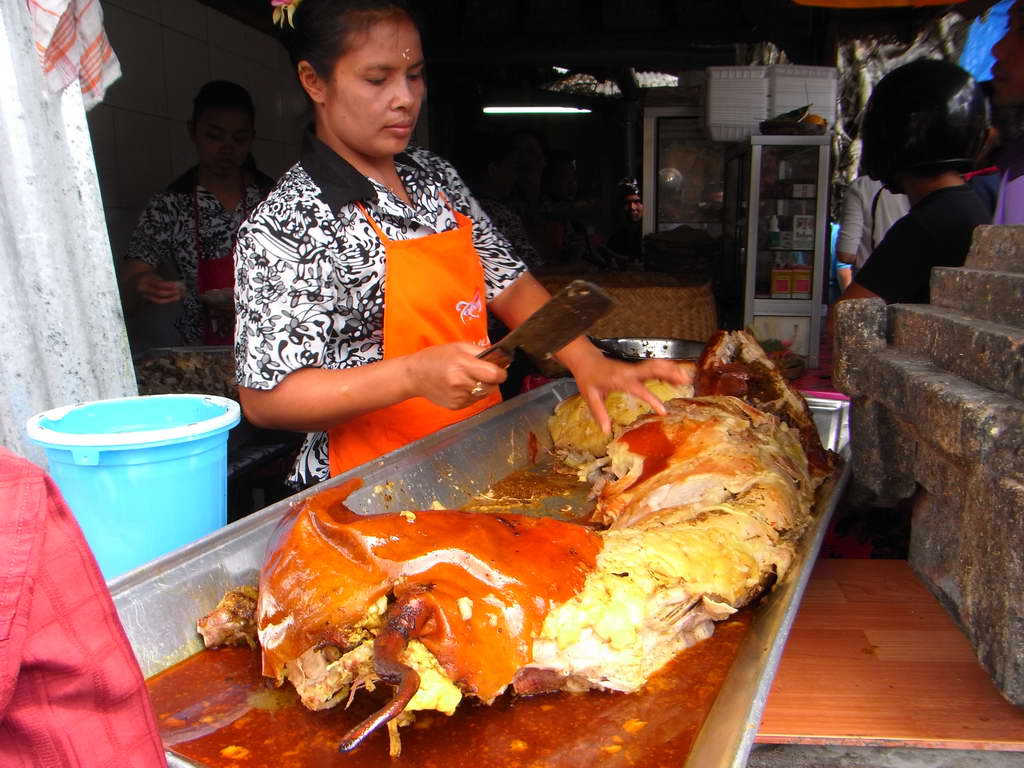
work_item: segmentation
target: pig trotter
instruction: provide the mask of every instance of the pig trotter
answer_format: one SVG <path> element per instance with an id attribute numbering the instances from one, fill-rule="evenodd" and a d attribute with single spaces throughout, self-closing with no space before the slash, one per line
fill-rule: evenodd
<path id="1" fill-rule="evenodd" d="M 421 598 L 422 592 L 398 600 L 389 610 L 385 626 L 375 640 L 374 647 L 375 670 L 381 679 L 396 686 L 394 695 L 390 702 L 347 733 L 339 745 L 339 752 L 348 752 L 359 746 L 370 734 L 396 717 L 404 710 L 419 688 L 419 675 L 412 669 L 399 661 L 399 656 L 406 647 L 409 640 L 421 634 L 424 626 L 433 616 L 433 606 Z"/>

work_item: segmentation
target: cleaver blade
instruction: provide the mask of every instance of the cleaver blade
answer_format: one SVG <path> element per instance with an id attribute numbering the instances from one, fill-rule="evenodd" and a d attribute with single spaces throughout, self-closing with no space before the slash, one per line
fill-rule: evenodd
<path id="1" fill-rule="evenodd" d="M 561 290 L 515 329 L 498 342 L 479 354 L 479 358 L 506 368 L 513 359 L 517 347 L 536 359 L 543 359 L 557 352 L 578 336 L 583 335 L 591 325 L 610 311 L 617 302 L 596 284 L 585 280 L 574 280 Z"/>

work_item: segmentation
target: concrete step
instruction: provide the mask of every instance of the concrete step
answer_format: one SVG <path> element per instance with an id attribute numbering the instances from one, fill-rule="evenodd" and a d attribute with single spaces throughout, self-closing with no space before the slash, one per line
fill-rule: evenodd
<path id="1" fill-rule="evenodd" d="M 991 270 L 1019 273 L 1024 273 L 1024 225 L 1007 226 L 982 225 L 975 229 L 970 250 L 964 266 L 974 269 Z"/>
<path id="2" fill-rule="evenodd" d="M 1010 272 L 978 269 L 941 267 L 933 269 L 931 281 L 931 304 L 959 311 L 982 320 L 1018 327 L 1024 327 L 1024 274 Z"/>
<path id="3" fill-rule="evenodd" d="M 1016 482 L 1024 482 L 1024 462 L 1020 453 L 1024 442 L 1024 402 L 975 384 L 956 374 L 943 370 L 927 358 L 890 347 L 882 350 L 856 353 L 846 374 L 844 390 L 856 396 L 851 424 L 856 439 L 857 412 L 863 401 L 873 401 L 897 416 L 923 440 L 932 443 L 955 461 L 986 465 L 991 472 L 1014 478 Z M 854 451 L 878 451 L 878 442 L 893 440 L 895 436 L 877 435 L 867 441 L 853 441 Z M 913 441 L 909 441 L 900 450 L 916 451 Z"/>
<path id="4" fill-rule="evenodd" d="M 890 344 L 899 351 L 925 357 L 941 369 L 961 377 L 982 387 L 1020 399 L 1024 399 L 1024 328 L 981 320 L 959 311 L 932 305 L 891 305 L 889 309 L 888 335 Z"/>

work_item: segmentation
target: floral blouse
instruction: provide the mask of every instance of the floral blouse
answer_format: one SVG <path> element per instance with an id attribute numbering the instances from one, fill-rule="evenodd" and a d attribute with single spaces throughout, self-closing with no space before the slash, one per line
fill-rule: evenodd
<path id="1" fill-rule="evenodd" d="M 234 210 L 226 210 L 215 196 L 204 187 L 196 185 L 196 168 L 193 168 L 163 191 L 153 196 L 142 213 L 130 239 L 126 258 L 139 260 L 153 265 L 165 279 L 184 280 L 186 289 L 182 312 L 175 325 L 187 346 L 202 343 L 205 310 L 197 297 L 198 256 L 196 250 L 196 220 L 193 205 L 193 189 L 195 189 L 198 212 L 199 238 L 203 259 L 220 258 L 229 255 L 236 231 L 245 213 L 254 209 L 273 182 L 267 177 L 259 173 L 256 182 L 247 186 L 244 201 Z"/>
<path id="2" fill-rule="evenodd" d="M 473 241 L 483 264 L 488 301 L 495 297 L 527 269 L 470 194 L 452 165 L 426 150 L 412 147 L 395 158 L 397 171 L 413 203 L 411 208 L 384 186 L 365 177 L 311 134 L 306 134 L 300 162 L 290 169 L 241 227 L 235 254 L 236 377 L 240 386 L 269 391 L 294 371 L 309 367 L 344 369 L 382 360 L 385 256 L 384 246 L 355 203 L 361 202 L 388 238 L 397 240 L 414 238 L 454 229 L 457 225 L 449 204 L 473 220 Z M 329 477 L 326 432 L 309 434 L 288 482 L 302 487 Z"/>

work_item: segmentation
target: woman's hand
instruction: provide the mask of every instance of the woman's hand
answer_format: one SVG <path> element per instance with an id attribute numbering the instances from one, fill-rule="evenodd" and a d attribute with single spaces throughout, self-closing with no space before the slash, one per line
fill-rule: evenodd
<path id="1" fill-rule="evenodd" d="M 135 289 L 138 295 L 150 302 L 156 304 L 164 304 L 182 300 L 185 295 L 185 287 L 183 281 L 172 281 L 164 279 L 154 271 L 147 271 L 139 274 L 135 279 Z"/>
<path id="2" fill-rule="evenodd" d="M 574 374 L 580 393 L 588 405 L 598 424 L 606 435 L 611 433 L 611 421 L 604 404 L 605 397 L 612 391 L 620 391 L 628 393 L 647 403 L 657 413 L 663 415 L 667 412 L 660 399 L 644 386 L 645 381 L 656 379 L 679 385 L 689 384 L 693 377 L 688 369 L 670 360 L 653 360 L 637 363 L 629 363 L 608 359 L 587 341 L 583 339 L 578 339 L 562 352 L 568 351 L 566 364 Z M 586 344 L 590 349 L 583 348 L 581 344 Z"/>
<path id="3" fill-rule="evenodd" d="M 407 357 L 409 381 L 415 395 L 424 397 L 436 404 L 452 410 L 458 410 L 469 406 L 491 393 L 494 387 L 506 379 L 506 371 L 500 367 L 475 357 L 482 349 L 470 343 L 458 342 L 428 348 Z"/>

